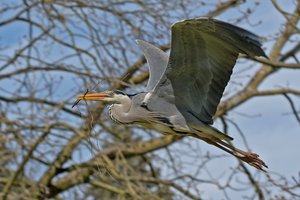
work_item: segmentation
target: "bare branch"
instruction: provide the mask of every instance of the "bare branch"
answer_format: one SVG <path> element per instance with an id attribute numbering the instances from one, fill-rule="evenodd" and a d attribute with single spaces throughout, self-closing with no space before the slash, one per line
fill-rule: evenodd
<path id="1" fill-rule="evenodd" d="M 290 97 L 287 95 L 289 94 L 283 93 L 283 95 L 288 101 L 291 107 L 293 113 L 295 117 L 299 124 L 300 124 L 300 118 L 298 113 L 300 112 L 296 110 L 294 103 Z M 299 94 L 300 96 L 300 91 Z"/>

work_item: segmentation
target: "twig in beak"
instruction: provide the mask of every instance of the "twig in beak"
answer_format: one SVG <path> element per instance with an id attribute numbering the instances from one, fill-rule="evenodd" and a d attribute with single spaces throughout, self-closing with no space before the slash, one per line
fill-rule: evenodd
<path id="1" fill-rule="evenodd" d="M 72 106 L 72 108 L 73 108 L 82 100 L 77 99 Z M 96 87 L 96 86 L 100 84 L 100 81 L 97 81 L 99 82 L 95 84 L 95 86 L 90 90 L 93 91 Z M 88 88 L 83 96 L 83 99 L 87 93 L 88 95 L 89 90 Z"/>
<path id="2" fill-rule="evenodd" d="M 81 100 L 79 99 L 77 99 L 72 106 L 73 109 Z M 83 96 L 84 98 L 85 96 L 89 91 L 88 88 Z"/>

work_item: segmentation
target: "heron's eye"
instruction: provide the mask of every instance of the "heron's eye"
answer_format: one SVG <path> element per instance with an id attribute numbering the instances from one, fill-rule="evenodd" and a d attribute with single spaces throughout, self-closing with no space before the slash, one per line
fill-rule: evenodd
<path id="1" fill-rule="evenodd" d="M 127 95 L 125 93 L 119 90 L 115 90 L 114 93 L 120 95 Z"/>

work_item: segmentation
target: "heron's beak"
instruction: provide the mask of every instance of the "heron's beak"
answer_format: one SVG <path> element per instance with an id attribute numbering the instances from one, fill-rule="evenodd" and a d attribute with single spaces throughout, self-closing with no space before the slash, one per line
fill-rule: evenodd
<path id="1" fill-rule="evenodd" d="M 77 96 L 77 99 L 80 100 L 90 100 L 99 101 L 104 100 L 109 97 L 110 97 L 109 94 L 102 92 L 104 93 L 93 93 L 81 95 Z"/>

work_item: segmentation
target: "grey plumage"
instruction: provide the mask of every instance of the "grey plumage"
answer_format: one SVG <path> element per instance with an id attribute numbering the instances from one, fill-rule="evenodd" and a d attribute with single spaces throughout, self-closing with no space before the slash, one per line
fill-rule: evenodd
<path id="1" fill-rule="evenodd" d="M 232 138 L 211 126 L 213 121 L 212 118 L 215 113 L 225 88 L 229 80 L 236 61 L 240 53 L 246 54 L 250 57 L 259 56 L 266 56 L 256 35 L 233 25 L 218 20 L 207 18 L 197 18 L 178 22 L 173 25 L 171 29 L 172 37 L 171 43 L 170 56 L 156 47 L 142 40 L 137 40 L 138 44 L 143 51 L 148 63 L 150 76 L 145 92 L 140 93 L 133 95 L 127 95 L 121 92 L 115 92 L 107 91 L 102 93 L 82 95 L 77 99 L 96 100 L 100 100 L 115 104 L 109 108 L 109 113 L 113 120 L 123 123 L 136 123 L 154 129 L 163 133 L 172 134 L 189 135 L 203 140 L 233 155 L 259 169 L 267 167 L 263 161 L 259 159 L 257 154 L 249 153 L 236 148 L 228 143 Z"/>
<path id="2" fill-rule="evenodd" d="M 196 20 L 187 20 L 177 23 L 172 26 L 172 43 L 168 66 L 163 78 L 160 81 L 160 86 L 155 89 L 155 93 L 160 93 L 161 87 L 164 83 L 168 84 L 165 80 L 170 80 L 174 93 L 174 99 L 177 107 L 183 115 L 193 116 L 206 123 L 212 124 L 212 117 L 215 113 L 225 88 L 229 80 L 234 65 L 239 53 L 244 53 L 251 57 L 256 56 L 266 56 L 260 47 L 261 45 L 258 41 L 258 37 L 247 31 L 227 23 L 211 19 L 203 18 Z"/>
<path id="3" fill-rule="evenodd" d="M 146 87 L 145 91 L 148 92 L 152 90 L 154 88 L 161 78 L 167 66 L 169 57 L 168 56 L 165 52 L 151 44 L 146 42 L 142 40 L 136 40 L 136 41 L 139 46 L 143 51 L 147 61 L 149 69 L 149 80 Z"/>

